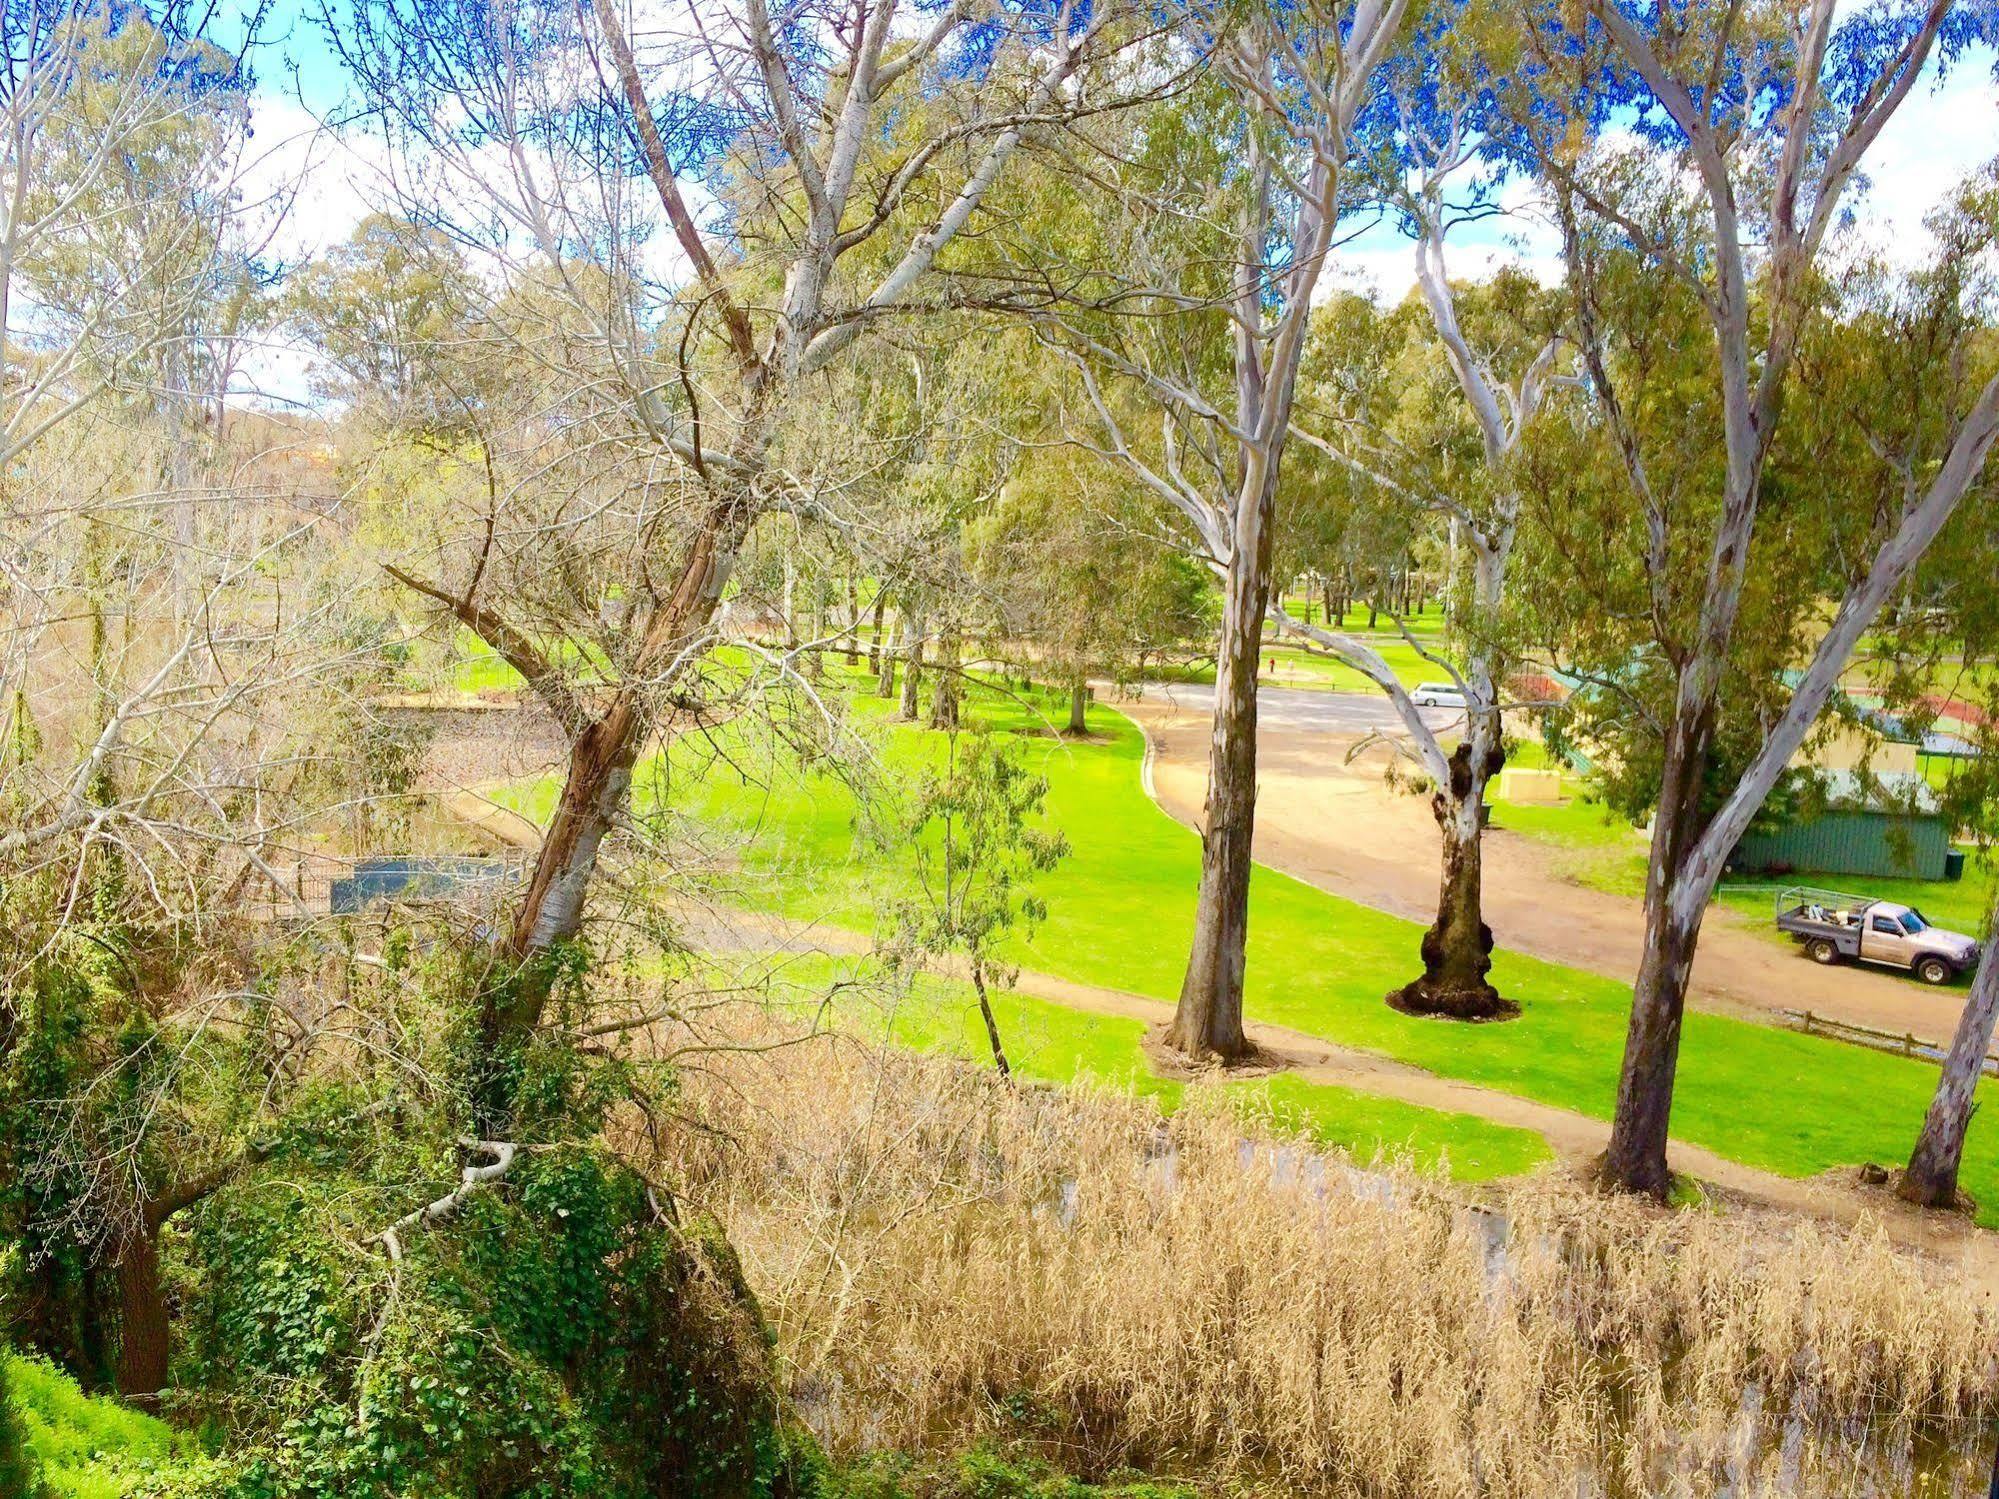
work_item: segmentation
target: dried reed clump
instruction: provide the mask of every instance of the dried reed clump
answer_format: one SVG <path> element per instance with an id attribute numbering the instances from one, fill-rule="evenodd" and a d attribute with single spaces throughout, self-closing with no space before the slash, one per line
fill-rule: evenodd
<path id="1" fill-rule="evenodd" d="M 1247 1142 L 1236 1118 L 1198 1099 L 1163 1127 L 1150 1105 L 1100 1093 L 1007 1090 L 973 1068 L 834 1043 L 724 1059 L 688 1092 L 707 1130 L 689 1131 L 674 1169 L 725 1221 L 774 1323 L 798 1408 L 836 1448 L 958 1444 L 995 1429 L 1033 1433 L 1083 1473 L 1125 1464 L 1330 1492 L 1374 1495 L 1855 1493 L 1862 1468 L 1899 1493 L 1935 1434 L 1962 1438 L 1999 1389 L 1999 1318 L 1976 1291 L 1871 1233 L 1842 1233 L 1795 1220 L 1656 1210 L 1590 1195 L 1551 1175 L 1471 1200 L 1393 1167 L 1365 1173 L 1273 1141 Z"/>

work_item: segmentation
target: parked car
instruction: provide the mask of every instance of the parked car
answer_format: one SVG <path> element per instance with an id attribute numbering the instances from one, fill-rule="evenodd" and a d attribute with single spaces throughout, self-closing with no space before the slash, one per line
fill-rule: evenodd
<path id="1" fill-rule="evenodd" d="M 1778 929 L 1792 936 L 1815 962 L 1828 965 L 1847 959 L 1906 969 L 1927 984 L 1942 985 L 1977 966 L 1980 945 L 1972 938 L 1934 926 L 1915 907 L 1836 892 L 1793 887 L 1778 894 L 1776 921 Z"/>
<path id="2" fill-rule="evenodd" d="M 1441 683 L 1421 683 L 1411 693 L 1412 702 L 1418 707 L 1432 707 L 1466 709 L 1469 705 L 1464 693 L 1453 684 Z"/>

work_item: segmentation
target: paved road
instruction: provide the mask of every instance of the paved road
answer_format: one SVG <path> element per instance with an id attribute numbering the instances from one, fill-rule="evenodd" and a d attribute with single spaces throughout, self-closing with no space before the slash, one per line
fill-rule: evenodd
<path id="1" fill-rule="evenodd" d="M 1342 692 L 1259 685 L 1259 725 L 1265 729 L 1325 733 L 1356 737 L 1372 733 L 1400 735 L 1406 732 L 1398 714 L 1383 694 Z M 1146 684 L 1144 697 L 1178 708 L 1182 713 L 1209 716 L 1213 710 L 1215 688 L 1205 684 Z M 1423 719 L 1434 731 L 1452 727 L 1462 716 L 1457 710 L 1423 709 Z"/>

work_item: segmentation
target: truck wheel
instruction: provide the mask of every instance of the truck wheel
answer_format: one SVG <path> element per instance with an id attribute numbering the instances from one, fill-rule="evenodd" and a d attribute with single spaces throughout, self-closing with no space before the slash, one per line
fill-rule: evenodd
<path id="1" fill-rule="evenodd" d="M 1832 940 L 1824 938 L 1814 938 L 1806 944 L 1806 953 L 1814 962 L 1828 966 L 1837 962 L 1839 958 L 1838 948 Z"/>
<path id="2" fill-rule="evenodd" d="M 1943 959 L 1935 957 L 1921 959 L 1916 966 L 1916 974 L 1922 982 L 1932 985 L 1942 985 L 1948 983 L 1954 976 L 1954 968 Z"/>

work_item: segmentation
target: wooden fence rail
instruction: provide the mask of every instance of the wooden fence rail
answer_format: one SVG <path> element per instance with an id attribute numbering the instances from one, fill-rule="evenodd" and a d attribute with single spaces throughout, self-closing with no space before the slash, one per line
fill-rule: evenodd
<path id="1" fill-rule="evenodd" d="M 1897 1034 L 1838 1020 L 1809 1011 L 1785 1010 L 1784 1016 L 1805 1033 L 1941 1064 L 1946 1054 L 1946 1048 L 1921 1040 L 1910 1033 Z M 1986 1074 L 1999 1077 L 1999 1055 L 1987 1054 L 1981 1068 Z"/>

